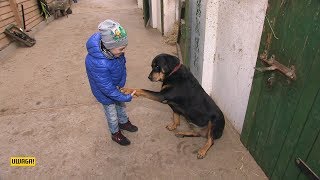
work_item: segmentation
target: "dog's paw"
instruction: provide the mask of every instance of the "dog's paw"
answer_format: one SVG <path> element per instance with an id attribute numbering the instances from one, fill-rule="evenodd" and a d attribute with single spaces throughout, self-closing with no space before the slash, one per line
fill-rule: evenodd
<path id="1" fill-rule="evenodd" d="M 175 136 L 179 138 L 184 138 L 185 136 L 179 132 L 174 134 L 176 135 Z"/>
<path id="2" fill-rule="evenodd" d="M 202 159 L 206 156 L 206 152 L 203 152 L 199 150 L 197 156 L 198 159 Z"/>
<path id="3" fill-rule="evenodd" d="M 120 88 L 120 92 L 124 93 L 125 94 L 130 94 L 134 92 L 134 89 L 126 88 Z"/>
<path id="4" fill-rule="evenodd" d="M 119 91 L 125 94 L 131 94 L 135 91 L 136 91 L 134 95 L 132 96 L 135 97 L 139 97 L 141 94 L 141 90 L 140 89 L 136 89 L 126 88 L 123 87 L 123 88 L 118 89 L 121 90 Z"/>
<path id="5" fill-rule="evenodd" d="M 197 158 L 199 159 L 203 159 L 206 155 L 206 152 L 208 151 L 205 151 L 201 149 L 200 149 L 197 154 Z"/>
<path id="6" fill-rule="evenodd" d="M 177 125 L 175 124 L 170 124 L 165 127 L 170 131 L 172 131 L 176 129 L 177 127 Z"/>

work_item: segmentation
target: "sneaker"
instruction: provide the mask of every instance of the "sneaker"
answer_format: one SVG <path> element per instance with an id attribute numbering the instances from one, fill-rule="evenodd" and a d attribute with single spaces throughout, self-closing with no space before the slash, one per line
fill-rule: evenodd
<path id="1" fill-rule="evenodd" d="M 128 122 L 124 124 L 119 123 L 119 125 L 120 129 L 129 131 L 130 132 L 134 132 L 138 131 L 138 127 L 132 124 L 131 123 L 128 119 Z"/>
<path id="2" fill-rule="evenodd" d="M 111 138 L 112 136 L 112 140 L 123 146 L 126 146 L 130 144 L 129 138 L 128 140 L 123 134 L 122 134 L 120 130 L 119 131 L 113 134 L 112 134 Z"/>

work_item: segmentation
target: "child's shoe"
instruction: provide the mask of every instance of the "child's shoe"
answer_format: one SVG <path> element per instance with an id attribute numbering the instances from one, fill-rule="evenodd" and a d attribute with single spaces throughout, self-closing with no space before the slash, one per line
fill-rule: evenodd
<path id="1" fill-rule="evenodd" d="M 131 123 L 128 119 L 128 122 L 124 124 L 119 123 L 119 125 L 120 129 L 129 131 L 130 132 L 134 132 L 138 131 L 138 127 L 132 124 Z"/>
<path id="2" fill-rule="evenodd" d="M 112 140 L 123 146 L 126 146 L 130 144 L 129 138 L 128 140 L 123 134 L 122 134 L 120 130 L 119 131 L 113 134 L 112 135 Z"/>

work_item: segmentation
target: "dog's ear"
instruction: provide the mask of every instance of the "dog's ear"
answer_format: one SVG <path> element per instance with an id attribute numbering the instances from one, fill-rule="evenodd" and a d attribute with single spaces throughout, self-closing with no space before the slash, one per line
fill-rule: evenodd
<path id="1" fill-rule="evenodd" d="M 162 73 L 167 74 L 169 74 L 171 71 L 167 64 L 163 64 L 161 67 L 161 69 Z"/>
<path id="2" fill-rule="evenodd" d="M 176 57 L 171 55 L 167 55 L 166 58 L 166 63 L 168 70 L 167 72 L 169 72 L 173 71 L 176 66 L 180 63 L 180 60 Z"/>

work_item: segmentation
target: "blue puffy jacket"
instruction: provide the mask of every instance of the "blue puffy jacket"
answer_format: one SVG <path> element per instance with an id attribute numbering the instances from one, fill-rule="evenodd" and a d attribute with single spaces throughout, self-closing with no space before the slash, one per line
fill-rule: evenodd
<path id="1" fill-rule="evenodd" d="M 124 94 L 119 91 L 117 87 L 124 87 L 126 80 L 126 65 L 125 67 L 126 60 L 123 54 L 118 58 L 109 59 L 102 53 L 101 48 L 101 43 L 100 45 L 101 40 L 100 33 L 94 33 L 88 40 L 86 44 L 87 50 L 88 50 L 88 54 L 85 61 L 86 69 L 87 74 L 91 88 L 93 94 L 99 102 L 105 105 L 110 104 L 117 102 L 127 102 L 132 100 L 132 96 Z"/>

